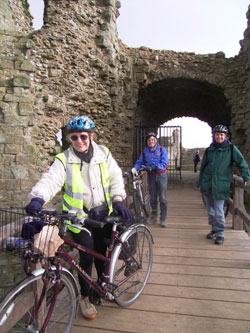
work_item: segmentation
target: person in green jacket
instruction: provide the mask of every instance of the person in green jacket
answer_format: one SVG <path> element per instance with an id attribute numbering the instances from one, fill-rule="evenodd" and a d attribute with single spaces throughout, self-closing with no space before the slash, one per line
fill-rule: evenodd
<path id="1" fill-rule="evenodd" d="M 232 169 L 232 162 L 234 162 L 238 168 L 245 183 L 245 185 L 250 183 L 250 173 L 248 165 L 238 148 L 227 139 L 228 133 L 227 127 L 223 125 L 216 125 L 213 130 L 213 141 L 204 154 L 202 160 L 200 172 L 197 186 L 203 194 L 208 213 L 208 222 L 212 229 L 206 237 L 209 239 L 215 239 L 215 244 L 221 245 L 224 241 L 225 220 L 224 211 L 224 201 L 229 199 L 230 187 L 233 172 Z"/>

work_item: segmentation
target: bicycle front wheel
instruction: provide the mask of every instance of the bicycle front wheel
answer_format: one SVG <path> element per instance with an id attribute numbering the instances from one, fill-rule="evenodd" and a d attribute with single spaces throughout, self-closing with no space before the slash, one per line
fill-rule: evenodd
<path id="1" fill-rule="evenodd" d="M 133 200 L 135 212 L 137 216 L 141 218 L 142 222 L 147 219 L 150 215 L 150 209 L 151 211 L 150 204 L 150 197 L 148 192 L 146 191 L 145 190 L 143 186 L 142 186 L 135 191 L 133 195 Z"/>
<path id="2" fill-rule="evenodd" d="M 153 250 L 153 243 L 152 236 L 148 228 L 143 225 L 139 225 L 124 233 L 121 237 L 122 241 L 127 245 L 128 251 L 122 244 L 118 244 L 114 250 L 111 260 L 110 269 L 110 283 L 115 286 L 114 297 L 115 301 L 121 306 L 128 306 L 135 302 L 142 292 L 148 280 L 152 266 Z"/>
<path id="3" fill-rule="evenodd" d="M 45 283 L 43 279 L 43 274 L 36 276 L 32 276 L 23 280 L 8 293 L 0 303 L 0 332 L 3 333 L 40 332 L 49 309 L 53 295 L 54 295 L 55 283 L 48 282 L 47 289 L 45 287 Z M 67 277 L 65 272 L 62 271 L 59 289 L 59 293 L 57 296 L 55 306 L 52 314 L 49 320 L 45 331 L 49 333 L 56 332 L 70 332 L 73 325 L 77 307 L 76 304 L 76 292 L 69 278 Z M 41 299 L 41 295 L 44 291 L 46 296 L 45 296 L 38 312 L 37 311 L 37 304 Z"/>

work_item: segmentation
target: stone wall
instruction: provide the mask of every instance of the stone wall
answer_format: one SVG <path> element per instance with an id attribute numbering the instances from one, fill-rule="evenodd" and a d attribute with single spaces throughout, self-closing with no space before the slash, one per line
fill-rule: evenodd
<path id="1" fill-rule="evenodd" d="M 248 109 L 250 94 L 248 73 L 249 53 L 248 28 L 245 36 L 239 56 L 227 59 L 222 52 L 216 54 L 198 55 L 191 53 L 178 53 L 173 51 L 153 50 L 145 47 L 137 48 L 129 48 L 118 39 L 116 25 L 120 2 L 113 0 L 45 0 L 44 25 L 39 31 L 30 31 L 30 17 L 23 13 L 22 1 L 15 0 L 3 0 L 0 5 L 0 40 L 1 44 L 0 61 L 0 190 L 1 206 L 27 204 L 27 195 L 31 188 L 51 163 L 55 154 L 62 149 L 56 138 L 58 131 L 64 128 L 69 118 L 79 114 L 86 114 L 96 122 L 98 142 L 108 145 L 120 165 L 124 168 L 132 167 L 134 125 L 153 125 L 158 126 L 177 116 L 192 116 L 208 122 L 211 127 L 219 122 L 230 126 L 233 140 L 239 147 L 250 163 L 250 141 Z"/>
<path id="2" fill-rule="evenodd" d="M 0 0 L 0 30 L 14 31 L 22 33 L 28 33 L 32 31 L 32 17 L 28 9 L 29 5 L 28 6 L 27 0 Z"/>

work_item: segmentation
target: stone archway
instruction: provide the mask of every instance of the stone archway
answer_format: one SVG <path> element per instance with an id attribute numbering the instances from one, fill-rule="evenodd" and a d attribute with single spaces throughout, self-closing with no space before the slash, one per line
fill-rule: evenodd
<path id="1" fill-rule="evenodd" d="M 191 117 L 195 117 L 206 122 L 213 127 L 215 124 L 222 123 L 230 127 L 231 117 L 231 111 L 226 97 L 225 97 L 223 89 L 215 85 L 197 80 L 184 78 L 172 78 L 154 82 L 139 90 L 138 101 L 138 111 L 139 111 L 142 123 L 146 125 L 154 125 L 158 126 L 171 119 L 177 117 L 187 116 Z"/>

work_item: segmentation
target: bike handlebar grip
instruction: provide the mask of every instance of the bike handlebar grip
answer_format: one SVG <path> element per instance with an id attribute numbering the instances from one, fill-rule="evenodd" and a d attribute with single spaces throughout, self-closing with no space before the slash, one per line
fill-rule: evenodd
<path id="1" fill-rule="evenodd" d="M 100 221 L 89 219 L 85 219 L 84 221 L 84 225 L 87 226 L 95 228 L 103 228 L 105 225 L 105 223 Z"/>

